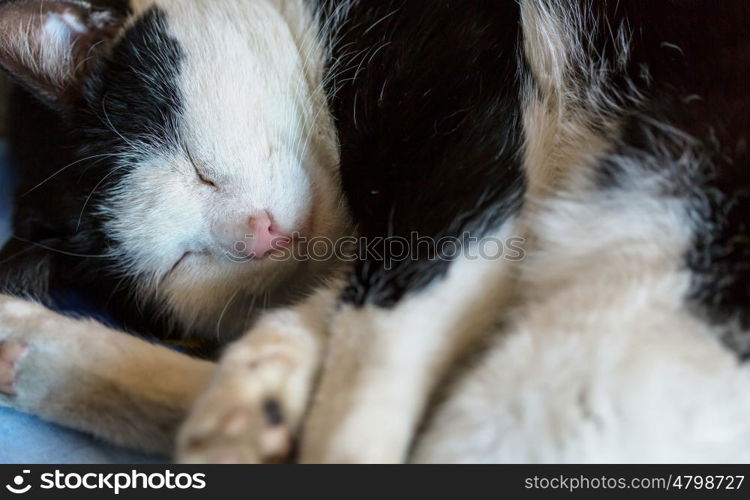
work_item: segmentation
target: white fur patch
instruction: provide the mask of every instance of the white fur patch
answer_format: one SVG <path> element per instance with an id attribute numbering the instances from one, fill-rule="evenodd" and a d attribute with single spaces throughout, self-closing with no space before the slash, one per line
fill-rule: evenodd
<path id="1" fill-rule="evenodd" d="M 18 300 L 10 300 L 5 302 L 0 302 L 0 310 L 4 314 L 10 315 L 19 318 L 21 318 L 34 315 L 39 313 L 40 309 L 38 305 L 34 303 Z"/>

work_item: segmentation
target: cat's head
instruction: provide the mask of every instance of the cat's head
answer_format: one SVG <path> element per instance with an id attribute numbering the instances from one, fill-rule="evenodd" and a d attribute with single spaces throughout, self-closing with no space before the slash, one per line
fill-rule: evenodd
<path id="1" fill-rule="evenodd" d="M 324 57 L 312 14 L 301 1 L 257 0 L 135 0 L 131 1 L 21 0 L 0 3 L 0 65 L 37 100 L 38 115 L 19 117 L 19 162 L 31 169 L 17 199 L 16 236 L 3 266 L 16 266 L 11 274 L 33 292 L 49 286 L 52 280 L 104 283 L 101 294 L 115 288 L 161 309 L 185 330 L 214 328 L 223 317 L 228 326 L 249 315 L 248 305 L 265 305 L 314 273 L 313 262 L 278 257 L 297 237 L 339 236 L 347 226 L 339 192 L 337 139 L 322 84 Z M 34 110 L 34 104 L 14 105 L 19 110 Z"/>

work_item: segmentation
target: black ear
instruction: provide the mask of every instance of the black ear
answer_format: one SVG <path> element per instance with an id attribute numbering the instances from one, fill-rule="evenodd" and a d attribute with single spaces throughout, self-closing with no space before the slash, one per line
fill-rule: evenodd
<path id="1" fill-rule="evenodd" d="M 98 58 L 109 50 L 113 41 L 122 33 L 122 21 L 114 11 L 97 9 L 86 1 L 70 0 L 0 0 L 0 65 L 16 79 L 45 101 L 56 107 L 74 102 L 80 95 L 86 78 L 93 69 Z"/>

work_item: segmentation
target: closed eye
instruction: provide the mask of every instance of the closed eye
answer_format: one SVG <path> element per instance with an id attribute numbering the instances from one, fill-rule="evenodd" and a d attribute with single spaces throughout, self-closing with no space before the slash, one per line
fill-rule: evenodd
<path id="1" fill-rule="evenodd" d="M 194 169 L 198 178 L 200 182 L 215 189 L 219 188 L 218 187 L 214 182 L 205 177 L 199 169 L 194 164 Z"/>
<path id="2" fill-rule="evenodd" d="M 186 147 L 186 152 L 191 164 L 193 167 L 197 177 L 202 184 L 206 185 L 215 189 L 218 189 L 218 186 L 212 181 L 205 176 L 198 167 L 198 164 L 193 157 L 189 150 Z"/>

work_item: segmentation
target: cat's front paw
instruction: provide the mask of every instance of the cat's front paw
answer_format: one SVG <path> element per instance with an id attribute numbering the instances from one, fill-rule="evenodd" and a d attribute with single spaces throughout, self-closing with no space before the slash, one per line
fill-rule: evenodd
<path id="1" fill-rule="evenodd" d="M 29 352 L 34 349 L 43 333 L 46 317 L 52 313 L 39 304 L 8 296 L 0 296 L 0 404 L 18 406 L 13 402 L 21 399 L 21 393 L 28 381 L 24 375 L 29 369 Z"/>
<path id="2" fill-rule="evenodd" d="M 288 461 L 292 452 L 293 437 L 278 390 L 285 380 L 280 364 L 286 364 L 288 360 L 274 356 L 253 355 L 252 351 L 243 355 L 244 346 L 235 346 L 233 354 L 223 361 L 208 391 L 199 399 L 179 435 L 177 459 L 182 464 L 257 464 L 282 463 Z"/>

